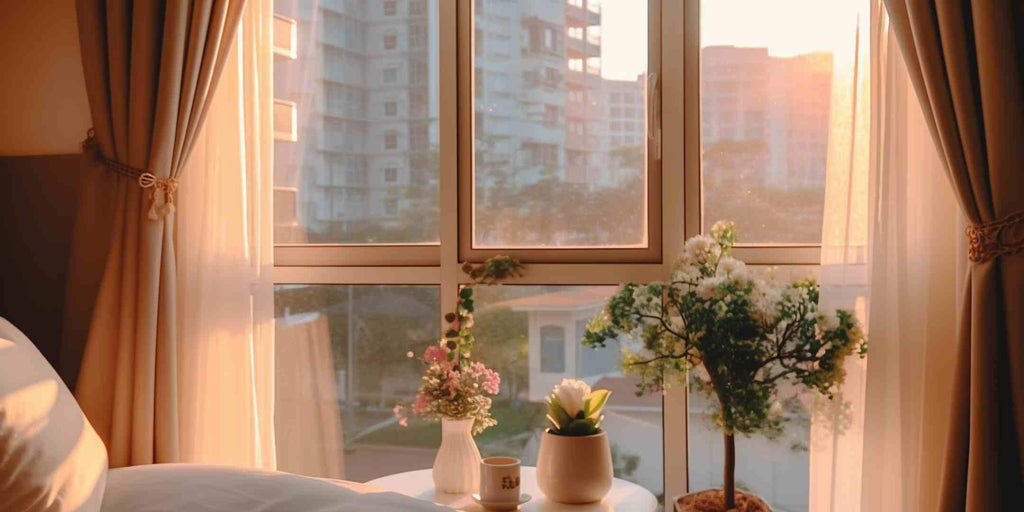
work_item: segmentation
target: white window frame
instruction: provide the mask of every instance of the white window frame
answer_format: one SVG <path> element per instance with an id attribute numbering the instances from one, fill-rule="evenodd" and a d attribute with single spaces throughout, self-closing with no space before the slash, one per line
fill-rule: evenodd
<path id="1" fill-rule="evenodd" d="M 438 243 L 361 245 L 333 244 L 311 245 L 275 244 L 274 284 L 398 285 L 438 285 L 442 304 L 440 315 L 457 301 L 458 287 L 470 281 L 460 268 L 463 261 L 480 261 L 495 254 L 511 254 L 529 264 L 525 276 L 512 279 L 508 284 L 541 285 L 613 285 L 629 281 L 640 282 L 665 279 L 686 238 L 700 234 L 702 223 L 700 155 L 699 0 L 668 1 L 650 0 L 651 70 L 658 73 L 657 101 L 661 135 L 659 157 L 649 150 L 648 177 L 649 246 L 646 252 L 629 249 L 485 250 L 470 248 L 466 208 L 472 168 L 472 130 L 468 129 L 473 121 L 472 27 L 472 0 L 430 2 L 438 16 L 440 136 L 440 230 Z M 687 417 L 687 389 L 673 387 L 663 398 L 664 487 L 666 499 L 688 492 Z M 735 255 L 752 265 L 819 265 L 820 247 L 816 245 L 742 245 L 735 248 Z"/>

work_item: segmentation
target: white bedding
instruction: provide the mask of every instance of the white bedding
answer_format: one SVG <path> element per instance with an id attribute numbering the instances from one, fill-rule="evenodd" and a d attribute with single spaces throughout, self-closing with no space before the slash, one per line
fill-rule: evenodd
<path id="1" fill-rule="evenodd" d="M 450 509 L 354 482 L 304 477 L 294 474 L 215 466 L 184 464 L 159 464 L 113 469 L 109 471 L 100 512 L 336 512 L 445 511 Z"/>

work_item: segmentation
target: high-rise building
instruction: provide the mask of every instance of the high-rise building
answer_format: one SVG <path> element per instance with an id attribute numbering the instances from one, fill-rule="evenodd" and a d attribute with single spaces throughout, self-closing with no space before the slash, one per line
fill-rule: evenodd
<path id="1" fill-rule="evenodd" d="M 437 0 L 277 0 L 275 12 L 298 21 L 298 58 L 278 61 L 275 73 L 275 97 L 297 103 L 298 141 L 279 141 L 275 146 L 275 178 L 278 218 L 275 240 L 282 243 L 410 241 L 407 233 L 404 239 L 382 239 L 382 233 L 401 233 L 410 216 L 425 220 L 437 207 L 438 165 L 438 93 Z M 486 188 L 500 179 L 522 187 L 546 178 L 592 186 L 613 186 L 637 170 L 624 170 L 611 157 L 614 151 L 629 147 L 642 154 L 645 131 L 645 76 L 632 80 L 609 80 L 601 74 L 600 3 L 588 0 L 540 1 L 476 0 L 474 40 L 475 168 L 477 186 Z"/>
<path id="2" fill-rule="evenodd" d="M 749 158 L 744 161 L 747 175 L 757 177 L 762 181 L 756 185 L 779 188 L 823 188 L 827 151 L 832 71 L 832 55 L 828 53 L 813 53 L 788 57 L 769 56 L 767 48 L 742 48 L 730 46 L 709 46 L 702 49 L 701 127 L 705 152 L 719 142 L 734 143 L 729 149 L 734 151 L 742 145 L 747 145 Z"/>

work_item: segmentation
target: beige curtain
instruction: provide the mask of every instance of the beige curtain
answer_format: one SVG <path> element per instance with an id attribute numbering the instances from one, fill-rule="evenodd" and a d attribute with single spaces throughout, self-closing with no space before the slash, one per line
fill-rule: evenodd
<path id="1" fill-rule="evenodd" d="M 957 361 L 952 386 L 952 409 L 943 470 L 940 510 L 1012 510 L 1024 503 L 1024 254 L 1024 91 L 1024 5 L 1015 0 L 886 0 L 894 31 L 907 64 L 910 77 L 946 173 L 973 234 L 956 351 Z"/>
<path id="2" fill-rule="evenodd" d="M 178 385 L 180 461 L 268 468 L 275 468 L 275 439 L 273 427 L 274 369 L 274 325 L 272 269 L 272 180 L 273 142 L 271 113 L 273 60 L 271 45 L 272 0 L 248 0 L 223 72 L 180 185 L 175 233 L 178 300 Z"/>
<path id="3" fill-rule="evenodd" d="M 82 215 L 109 226 L 109 237 L 100 228 L 90 232 L 91 240 L 76 234 L 76 246 L 94 244 L 102 248 L 89 251 L 90 256 L 106 251 L 105 261 L 86 342 L 75 396 L 109 449 L 111 467 L 181 460 L 179 390 L 180 355 L 173 212 L 150 219 L 151 196 L 135 180 L 113 173 L 97 178 L 103 168 L 93 168 L 95 186 L 81 192 L 102 194 L 101 199 L 82 199 L 83 204 L 105 209 L 106 217 L 96 219 L 96 211 Z M 210 103 L 210 97 L 225 63 L 242 8 L 241 0 L 169 0 L 165 2 L 131 2 L 127 0 L 79 0 L 77 6 L 83 66 L 98 151 L 104 157 L 150 173 L 161 179 L 180 177 Z"/>
<path id="4" fill-rule="evenodd" d="M 961 257 L 966 260 L 966 243 L 962 235 L 964 221 L 957 213 L 956 201 L 947 184 L 933 178 L 942 161 L 935 149 L 880 0 L 870 3 L 870 31 L 864 29 L 859 70 L 856 109 L 849 108 L 850 99 L 834 96 L 848 105 L 834 114 L 853 111 L 857 129 L 850 131 L 838 154 L 831 151 L 827 179 L 821 276 L 823 303 L 854 309 L 867 330 L 870 348 L 867 361 L 849 361 L 843 396 L 849 408 L 823 407 L 812 429 L 811 511 L 936 511 L 942 459 L 941 446 L 947 431 L 955 341 L 948 333 L 955 332 Z"/>

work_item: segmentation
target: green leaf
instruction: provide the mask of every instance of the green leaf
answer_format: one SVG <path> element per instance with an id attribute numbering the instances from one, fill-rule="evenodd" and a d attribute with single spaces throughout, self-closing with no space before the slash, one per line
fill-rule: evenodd
<path id="1" fill-rule="evenodd" d="M 473 296 L 473 292 L 472 288 L 467 287 L 460 290 L 459 294 L 460 298 L 464 299 L 468 299 Z"/>
<path id="2" fill-rule="evenodd" d="M 594 420 L 587 418 L 588 419 L 573 420 L 564 431 L 564 435 L 577 436 L 583 436 L 592 434 L 596 432 L 597 428 Z"/>
<path id="3" fill-rule="evenodd" d="M 600 390 L 594 390 L 586 397 L 584 405 L 584 413 L 585 417 L 590 418 L 596 417 L 601 411 L 610 396 L 611 392 L 608 390 L 598 389 Z"/>
<path id="4" fill-rule="evenodd" d="M 556 396 L 552 394 L 548 398 L 548 415 L 556 424 L 557 429 L 562 430 L 573 420 L 566 411 Z"/>

